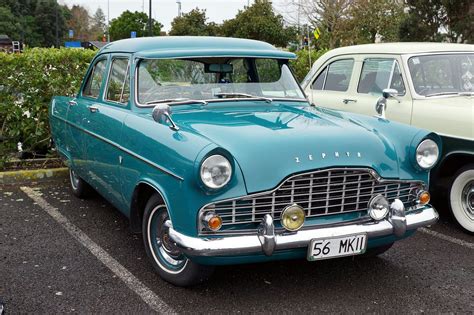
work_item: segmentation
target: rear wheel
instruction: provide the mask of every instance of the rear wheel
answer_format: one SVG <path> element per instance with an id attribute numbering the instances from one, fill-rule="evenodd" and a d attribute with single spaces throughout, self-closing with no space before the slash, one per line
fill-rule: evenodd
<path id="1" fill-rule="evenodd" d="M 450 191 L 450 207 L 455 219 L 463 229 L 470 233 L 474 233 L 474 164 L 470 164 L 458 171 L 453 178 Z"/>
<path id="2" fill-rule="evenodd" d="M 191 286 L 205 281 L 212 273 L 214 268 L 211 266 L 200 265 L 193 262 L 183 255 L 177 246 L 171 240 L 169 234 L 169 228 L 164 224 L 170 218 L 167 209 L 159 195 L 155 195 L 151 197 L 146 206 L 143 220 L 142 229 L 143 237 L 147 254 L 158 273 L 164 280 L 178 286 Z"/>
<path id="3" fill-rule="evenodd" d="M 69 170 L 69 174 L 71 189 L 74 195 L 79 198 L 83 199 L 88 197 L 92 194 L 93 190 L 90 185 L 85 182 L 82 178 L 78 176 L 76 172 L 70 168 Z"/>

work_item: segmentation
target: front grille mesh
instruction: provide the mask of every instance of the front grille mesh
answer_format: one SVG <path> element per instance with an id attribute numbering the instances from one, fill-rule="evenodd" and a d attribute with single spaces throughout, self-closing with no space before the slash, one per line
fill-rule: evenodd
<path id="1" fill-rule="evenodd" d="M 397 198 L 401 200 L 407 207 L 413 206 L 416 199 L 416 190 L 421 186 L 420 182 L 411 182 L 392 180 L 379 180 L 377 175 L 373 170 L 365 169 L 347 169 L 331 169 L 312 172 L 293 176 L 286 180 L 280 187 L 273 191 L 249 196 L 240 199 L 218 202 L 205 206 L 201 211 L 213 210 L 223 218 L 223 228 L 230 227 L 234 229 L 243 224 L 254 223 L 260 223 L 265 214 L 271 214 L 274 220 L 279 220 L 282 212 L 287 205 L 297 204 L 304 208 L 307 217 L 312 217 L 359 211 L 367 211 L 369 199 L 378 194 L 382 194 L 391 202 Z"/>

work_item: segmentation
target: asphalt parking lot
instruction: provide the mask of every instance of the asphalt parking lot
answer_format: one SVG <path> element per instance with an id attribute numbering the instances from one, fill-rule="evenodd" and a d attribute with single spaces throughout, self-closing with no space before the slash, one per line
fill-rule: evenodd
<path id="1" fill-rule="evenodd" d="M 319 312 L 447 313 L 471 313 L 474 309 L 474 237 L 460 232 L 447 215 L 437 225 L 419 232 L 412 237 L 398 243 L 389 251 L 377 258 L 363 259 L 348 258 L 318 262 L 288 261 L 248 265 L 219 267 L 210 281 L 197 287 L 185 289 L 175 287 L 161 280 L 148 262 L 140 235 L 129 232 L 127 219 L 99 196 L 86 200 L 79 200 L 72 195 L 65 180 L 46 183 L 26 185 L 26 187 L 0 186 L 0 297 L 4 302 L 7 313 L 76 313 L 93 312 L 148 313 L 156 311 L 165 313 L 276 312 L 280 313 Z"/>

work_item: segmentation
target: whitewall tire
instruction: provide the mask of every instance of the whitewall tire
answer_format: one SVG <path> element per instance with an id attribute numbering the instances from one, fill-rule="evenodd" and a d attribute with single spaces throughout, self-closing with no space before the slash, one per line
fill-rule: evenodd
<path id="1" fill-rule="evenodd" d="M 457 172 L 453 179 L 450 192 L 450 207 L 456 221 L 467 231 L 474 234 L 474 164 L 471 164 L 464 167 Z"/>

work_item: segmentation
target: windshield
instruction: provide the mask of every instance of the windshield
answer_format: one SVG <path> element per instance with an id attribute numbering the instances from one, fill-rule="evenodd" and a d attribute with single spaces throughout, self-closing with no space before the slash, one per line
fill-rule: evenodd
<path id="1" fill-rule="evenodd" d="M 140 104 L 144 104 L 169 100 L 184 100 L 188 99 L 197 100 L 209 100 L 221 98 L 252 97 L 273 99 L 278 98 L 287 98 L 301 100 L 306 99 L 284 60 L 272 59 L 237 58 L 207 58 L 202 60 L 172 59 L 145 59 L 140 62 L 138 68 L 138 100 Z"/>
<path id="2" fill-rule="evenodd" d="M 411 77 L 417 94 L 425 96 L 444 95 L 474 92 L 474 54 L 441 54 L 436 55 L 430 55 L 411 57 L 408 62 Z"/>

